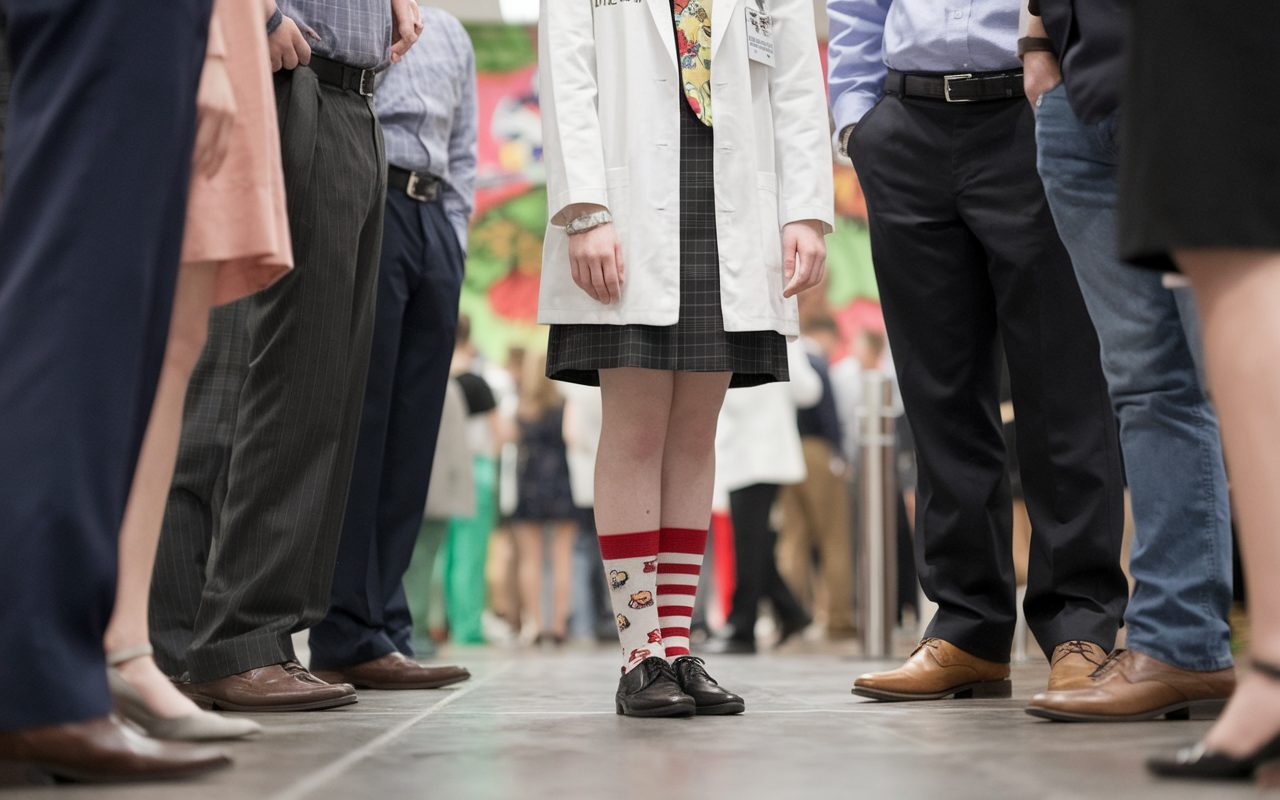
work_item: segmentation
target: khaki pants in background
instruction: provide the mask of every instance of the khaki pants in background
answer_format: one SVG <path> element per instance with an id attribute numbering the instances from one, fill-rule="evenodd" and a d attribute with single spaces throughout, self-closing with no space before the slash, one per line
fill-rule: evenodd
<path id="1" fill-rule="evenodd" d="M 853 611 L 853 563 L 849 500 L 845 477 L 834 472 L 835 452 L 827 441 L 818 437 L 806 437 L 801 440 L 809 478 L 802 484 L 783 486 L 780 497 L 783 519 L 777 549 L 779 571 L 796 597 L 809 606 L 813 604 L 812 553 L 816 548 L 819 555 L 821 577 L 825 587 L 827 631 L 832 638 L 846 638 L 855 635 Z"/>

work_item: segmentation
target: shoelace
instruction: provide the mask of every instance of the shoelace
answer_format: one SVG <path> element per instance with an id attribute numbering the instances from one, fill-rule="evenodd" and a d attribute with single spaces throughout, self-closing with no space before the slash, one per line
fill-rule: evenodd
<path id="1" fill-rule="evenodd" d="M 922 640 L 911 655 L 913 656 L 923 649 L 927 647 L 931 649 L 937 650 L 941 640 L 935 637 L 929 637 Z"/>
<path id="2" fill-rule="evenodd" d="M 309 682 L 321 683 L 323 682 L 313 676 L 311 672 L 304 667 L 299 662 L 293 661 L 285 662 L 281 665 L 284 670 L 291 675 Z"/>
<path id="3" fill-rule="evenodd" d="M 1054 666 L 1064 658 L 1073 654 L 1078 654 L 1099 669 L 1106 663 L 1106 659 L 1102 662 L 1095 661 L 1092 655 L 1092 643 L 1082 640 L 1070 640 L 1058 646 L 1064 652 L 1055 660 L 1051 666 Z"/>
<path id="4" fill-rule="evenodd" d="M 704 666 L 705 662 L 701 658 L 693 656 L 682 656 L 676 659 L 675 664 L 680 666 L 686 674 L 686 678 L 701 678 L 713 684 L 719 685 L 706 671 Z"/>
<path id="5" fill-rule="evenodd" d="M 1098 679 L 1114 669 L 1120 658 L 1126 651 L 1123 649 L 1117 649 L 1107 657 L 1108 658 L 1089 675 L 1090 679 Z"/>

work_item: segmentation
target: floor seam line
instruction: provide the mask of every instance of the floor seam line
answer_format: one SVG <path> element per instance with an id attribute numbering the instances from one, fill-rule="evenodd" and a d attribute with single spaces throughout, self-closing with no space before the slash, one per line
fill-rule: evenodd
<path id="1" fill-rule="evenodd" d="M 451 694 L 444 699 L 391 729 L 332 763 L 291 786 L 270 796 L 269 800 L 300 800 L 334 779 L 398 738 L 418 724 L 454 702 L 475 691 L 514 667 L 514 663 L 509 663 L 497 669 L 492 673 Z"/>

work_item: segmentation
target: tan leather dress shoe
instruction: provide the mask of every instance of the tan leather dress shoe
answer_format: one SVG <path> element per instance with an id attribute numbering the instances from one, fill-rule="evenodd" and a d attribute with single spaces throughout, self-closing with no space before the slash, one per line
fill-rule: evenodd
<path id="1" fill-rule="evenodd" d="M 318 710 L 338 707 L 356 703 L 358 699 L 353 686 L 345 684 L 329 684 L 313 675 L 295 661 L 258 668 L 210 682 L 178 684 L 178 688 L 198 705 L 207 710 L 257 712 Z"/>
<path id="2" fill-rule="evenodd" d="M 1033 697 L 1025 711 L 1033 716 L 1062 721 L 1139 721 L 1164 716 L 1169 719 L 1188 719 L 1192 710 L 1214 711 L 1221 708 L 1236 686 L 1234 667 L 1212 672 L 1198 672 L 1183 670 L 1133 650 L 1118 650 L 1093 678 L 1089 687 L 1070 691 L 1044 692 Z"/>
<path id="3" fill-rule="evenodd" d="M 923 640 L 903 667 L 889 672 L 865 674 L 855 680 L 853 694 L 884 701 L 938 700 L 953 695 L 958 698 L 1006 698 L 1011 696 L 1010 666 L 977 658 L 940 639 L 928 638 Z"/>
<path id="4" fill-rule="evenodd" d="M 338 670 L 316 670 L 315 674 L 323 679 L 333 681 L 344 681 L 362 689 L 388 690 L 409 689 L 435 689 L 461 682 L 471 678 L 469 671 L 460 666 L 429 666 L 421 664 L 396 651 L 374 660 Z"/>
<path id="5" fill-rule="evenodd" d="M 1092 681 L 1090 676 L 1106 662 L 1108 654 L 1101 646 L 1084 640 L 1071 640 L 1060 644 L 1055 648 L 1051 660 L 1051 672 L 1048 683 L 1048 691 L 1067 691 L 1089 687 Z"/>
<path id="6" fill-rule="evenodd" d="M 0 732 L 0 786 L 13 783 L 49 782 L 54 778 L 84 782 L 118 782 L 183 778 L 231 765 L 231 759 L 219 749 L 158 741 L 148 738 L 125 724 L 113 714 L 81 722 Z"/>

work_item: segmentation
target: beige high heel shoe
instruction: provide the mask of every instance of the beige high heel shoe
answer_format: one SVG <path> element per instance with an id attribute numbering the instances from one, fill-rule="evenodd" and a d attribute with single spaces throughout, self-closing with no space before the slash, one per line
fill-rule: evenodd
<path id="1" fill-rule="evenodd" d="M 189 715 L 173 718 L 165 718 L 155 713 L 143 697 L 124 677 L 116 666 L 135 658 L 152 655 L 154 649 L 148 644 L 119 649 L 107 655 L 109 690 L 116 708 L 123 716 L 140 727 L 152 738 L 176 741 L 209 741 L 241 738 L 261 732 L 263 728 L 253 720 L 228 718 L 211 712 L 201 710 Z"/>

